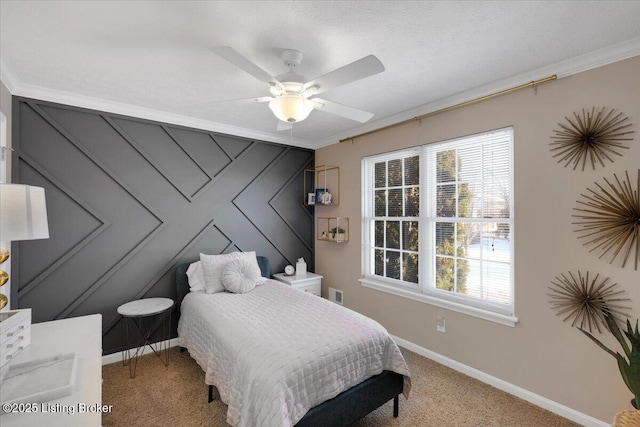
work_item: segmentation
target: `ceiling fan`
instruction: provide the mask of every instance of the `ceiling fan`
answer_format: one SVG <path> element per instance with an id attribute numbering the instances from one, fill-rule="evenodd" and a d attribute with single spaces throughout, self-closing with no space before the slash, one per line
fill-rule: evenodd
<path id="1" fill-rule="evenodd" d="M 283 74 L 273 77 L 257 65 L 230 47 L 215 47 L 210 50 L 222 58 L 259 80 L 268 84 L 271 96 L 252 98 L 244 101 L 253 102 L 269 102 L 269 107 L 278 119 L 291 125 L 307 118 L 311 111 L 315 109 L 321 110 L 363 123 L 372 118 L 374 114 L 369 112 L 316 97 L 316 95 L 337 87 L 371 76 L 384 71 L 384 66 L 376 56 L 370 55 L 309 81 L 295 71 L 296 67 L 302 63 L 303 55 L 297 50 L 284 50 L 280 56 L 289 70 Z M 279 131 L 288 127 L 279 125 Z"/>

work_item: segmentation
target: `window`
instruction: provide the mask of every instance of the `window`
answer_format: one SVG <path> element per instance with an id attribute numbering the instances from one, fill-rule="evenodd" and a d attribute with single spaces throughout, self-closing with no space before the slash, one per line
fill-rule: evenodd
<path id="1" fill-rule="evenodd" d="M 513 129 L 508 128 L 401 151 L 363 158 L 363 285 L 372 287 L 503 323 L 514 325 L 516 320 L 513 316 L 513 230 L 512 193 L 513 171 L 512 162 Z"/>

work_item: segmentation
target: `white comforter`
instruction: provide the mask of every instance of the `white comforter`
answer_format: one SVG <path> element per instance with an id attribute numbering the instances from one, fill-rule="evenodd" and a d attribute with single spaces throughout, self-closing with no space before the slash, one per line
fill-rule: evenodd
<path id="1" fill-rule="evenodd" d="M 269 280 L 246 294 L 219 293 L 209 294 L 191 292 L 183 300 L 178 330 L 178 344 L 188 349 L 190 354 L 204 370 L 206 383 L 214 385 L 218 388 L 222 401 L 228 405 L 227 422 L 237 427 L 254 426 L 292 426 L 310 409 L 374 375 L 387 369 L 405 375 L 403 394 L 407 397 L 411 386 L 408 368 L 397 346 L 383 327 L 371 319 L 321 298 L 297 290 L 273 280 Z"/>

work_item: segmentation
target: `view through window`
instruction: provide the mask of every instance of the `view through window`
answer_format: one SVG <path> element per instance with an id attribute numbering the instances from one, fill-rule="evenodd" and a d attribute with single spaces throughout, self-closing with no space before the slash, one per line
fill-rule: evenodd
<path id="1" fill-rule="evenodd" d="M 512 160 L 513 130 L 508 128 L 406 150 L 363 158 L 363 271 L 365 279 L 381 284 L 508 315 L 513 315 L 513 279 L 512 270 L 513 236 L 512 191 L 513 173 Z"/>

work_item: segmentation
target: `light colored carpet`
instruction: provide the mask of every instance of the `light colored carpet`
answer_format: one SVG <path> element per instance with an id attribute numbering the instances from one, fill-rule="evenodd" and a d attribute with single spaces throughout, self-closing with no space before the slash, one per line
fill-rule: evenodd
<path id="1" fill-rule="evenodd" d="M 433 427 L 570 427 L 576 424 L 540 408 L 407 350 L 402 349 L 412 374 L 412 391 L 409 399 L 400 398 L 400 417 L 392 418 L 392 402 L 387 403 L 355 424 L 354 427 L 412 427 L 416 426 Z M 171 348 L 168 368 L 153 354 L 143 356 L 138 363 L 136 378 L 130 379 L 128 368 L 119 363 L 103 366 L 103 404 L 113 405 L 113 411 L 103 415 L 103 426 L 145 427 L 150 426 L 226 427 L 226 405 L 216 398 L 211 404 L 207 404 L 208 388 L 204 382 L 204 373 L 187 352 L 180 353 L 178 348 Z"/>

